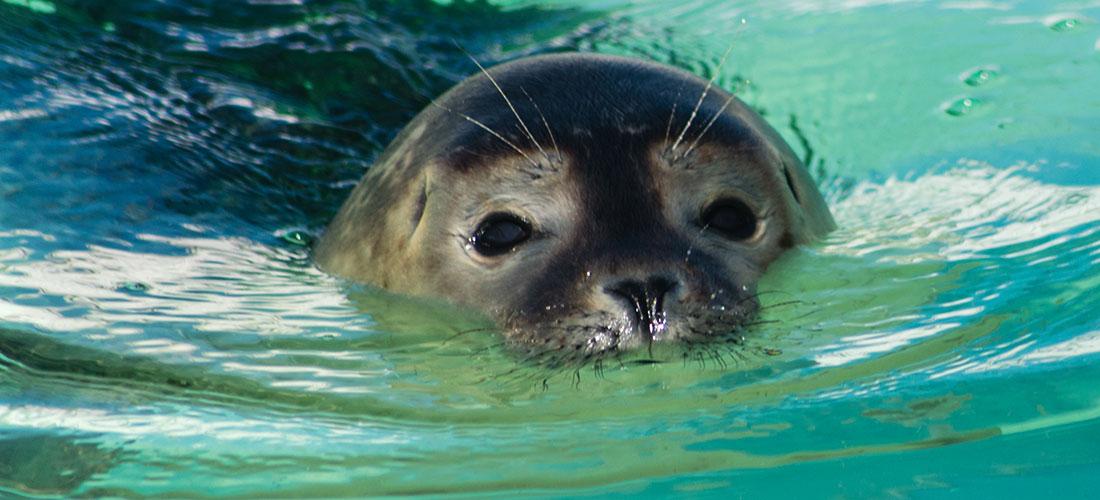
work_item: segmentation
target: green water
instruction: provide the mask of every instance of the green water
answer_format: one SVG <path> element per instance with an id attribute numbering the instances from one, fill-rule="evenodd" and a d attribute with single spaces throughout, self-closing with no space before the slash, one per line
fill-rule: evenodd
<path id="1" fill-rule="evenodd" d="M 1100 145 L 1100 5 L 1086 1 L 921 2 L 917 1 L 567 2 L 288 1 L 284 2 L 3 0 L 0 4 L 0 497 L 143 496 L 347 496 L 398 494 L 751 497 L 1093 496 L 1100 483 Z M 431 98 L 476 69 L 452 43 L 455 39 L 486 65 L 536 53 L 577 50 L 641 56 L 709 75 L 728 46 L 734 47 L 717 80 L 763 114 L 808 162 L 841 227 L 818 245 L 792 251 L 763 280 L 765 322 L 747 333 L 746 345 L 697 351 L 680 361 L 652 365 L 608 364 L 554 372 L 517 363 L 482 319 L 442 304 L 394 297 L 329 277 L 312 267 L 307 246 L 387 141 Z"/>

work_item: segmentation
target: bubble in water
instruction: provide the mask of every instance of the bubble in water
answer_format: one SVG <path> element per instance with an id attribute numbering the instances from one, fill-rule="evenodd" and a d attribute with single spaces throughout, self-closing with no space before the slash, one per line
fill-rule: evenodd
<path id="1" fill-rule="evenodd" d="M 964 116 L 974 111 L 982 102 L 977 99 L 969 97 L 960 97 L 946 106 L 944 110 L 946 113 L 952 116 Z"/>
<path id="2" fill-rule="evenodd" d="M 996 68 L 990 67 L 983 67 L 974 69 L 964 74 L 962 78 L 965 84 L 972 87 L 975 87 L 983 85 L 989 82 L 998 76 L 999 72 Z"/>
<path id="3" fill-rule="evenodd" d="M 1081 23 L 1078 19 L 1072 18 L 1063 18 L 1065 19 L 1060 19 L 1048 25 L 1051 30 L 1058 32 L 1063 32 L 1070 31 L 1078 27 Z"/>
<path id="4" fill-rule="evenodd" d="M 314 238 L 309 232 L 298 229 L 284 229 L 276 232 L 275 235 L 285 242 L 298 246 L 310 246 L 312 243 Z"/>
<path id="5" fill-rule="evenodd" d="M 125 282 L 118 285 L 118 290 L 122 291 L 138 293 L 142 293 L 147 291 L 151 288 L 149 285 L 139 282 Z"/>

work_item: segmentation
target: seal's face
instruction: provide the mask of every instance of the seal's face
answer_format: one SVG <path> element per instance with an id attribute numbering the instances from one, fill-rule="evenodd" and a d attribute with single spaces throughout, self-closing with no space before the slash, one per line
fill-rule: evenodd
<path id="1" fill-rule="evenodd" d="M 481 309 L 497 319 L 514 345 L 535 352 L 553 352 L 580 359 L 668 341 L 699 341 L 736 334 L 756 311 L 755 283 L 769 263 L 787 248 L 828 231 L 832 224 L 828 211 L 801 164 L 768 126 L 740 102 L 688 74 L 646 63 L 602 56 L 566 55 L 531 59 L 505 65 L 460 84 L 412 122 L 355 190 L 316 250 L 319 264 L 335 273 L 402 292 L 442 297 Z"/>

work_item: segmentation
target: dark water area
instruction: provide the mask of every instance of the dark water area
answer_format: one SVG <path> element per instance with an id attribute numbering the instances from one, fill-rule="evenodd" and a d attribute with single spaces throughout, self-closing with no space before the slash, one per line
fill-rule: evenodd
<path id="1" fill-rule="evenodd" d="M 266 232 L 287 226 L 322 227 L 375 155 L 430 99 L 466 76 L 474 66 L 455 46 L 458 40 L 486 64 L 526 54 L 579 48 L 588 43 L 572 33 L 597 16 L 576 11 L 529 8 L 506 12 L 482 2 L 444 6 L 431 2 L 327 2 L 254 4 L 246 2 L 134 2 L 61 2 L 52 16 L 6 6 L 4 33 L 9 62 L 1 74 L 6 100 L 21 108 L 49 102 L 48 115 L 3 128 L 10 164 L 42 166 L 30 175 L 56 169 L 55 183 L 64 193 L 26 192 L 27 206 L 78 192 L 92 199 L 111 199 L 108 207 L 80 204 L 70 216 L 106 223 L 161 223 L 144 220 L 151 215 L 177 214 L 197 224 L 245 224 Z M 112 180 L 101 185 L 112 192 L 107 197 L 79 188 L 80 176 Z M 543 38 L 539 47 L 508 47 L 508 39 Z M 128 207 L 128 219 L 118 220 L 118 202 Z M 76 172 L 67 176 L 65 165 L 80 164 Z M 584 36 L 598 37 L 598 22 Z M 132 199 L 118 200 L 117 192 L 129 192 Z M 86 231 L 77 240 L 102 231 Z"/>

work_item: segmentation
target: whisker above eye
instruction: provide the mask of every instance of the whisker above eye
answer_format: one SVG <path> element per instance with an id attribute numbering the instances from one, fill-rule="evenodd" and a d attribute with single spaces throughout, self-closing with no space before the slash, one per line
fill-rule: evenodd
<path id="1" fill-rule="evenodd" d="M 518 112 L 495 78 L 481 64 L 476 58 L 462 47 L 456 40 L 452 40 L 456 47 L 466 55 L 479 69 L 489 80 L 499 93 L 516 119 L 529 140 L 534 144 L 548 162 L 552 162 L 550 158 L 531 132 Z"/>
<path id="2" fill-rule="evenodd" d="M 486 131 L 496 138 L 501 141 L 530 162 L 533 167 L 538 168 L 538 163 L 533 160 L 529 155 L 502 135 L 477 119 L 463 113 L 452 110 L 439 104 L 433 100 L 430 104 L 458 116 Z"/>

